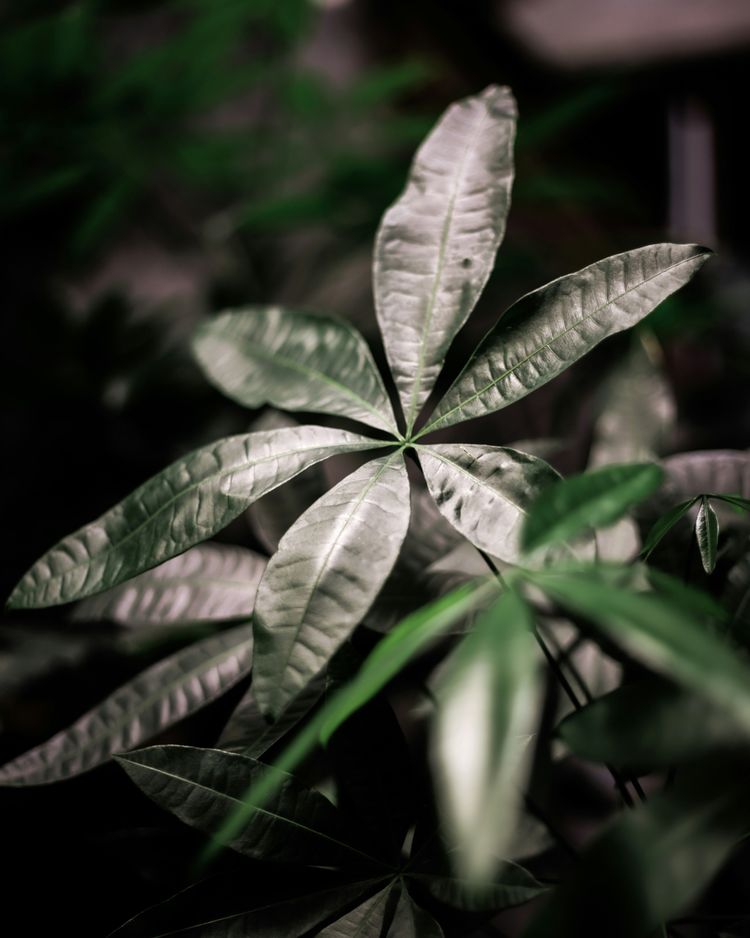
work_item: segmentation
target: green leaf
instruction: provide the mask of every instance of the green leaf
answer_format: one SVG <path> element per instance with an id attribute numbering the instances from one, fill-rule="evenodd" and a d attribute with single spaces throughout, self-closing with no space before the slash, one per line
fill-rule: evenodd
<path id="1" fill-rule="evenodd" d="M 607 466 L 562 480 L 544 490 L 534 503 L 522 531 L 521 542 L 525 550 L 530 552 L 541 547 L 569 540 L 589 528 L 601 527 L 614 523 L 634 505 L 643 500 L 660 486 L 663 478 L 663 471 L 654 464 L 632 464 L 619 466 Z"/>
<path id="2" fill-rule="evenodd" d="M 443 516 L 475 546 L 507 562 L 517 561 L 520 554 L 519 537 L 527 512 L 542 491 L 559 480 L 559 475 L 543 460 L 508 448 L 463 444 L 445 444 L 418 447 L 419 457 L 430 492 Z"/>
<path id="3" fill-rule="evenodd" d="M 397 886 L 390 884 L 383 889 L 317 933 L 317 938 L 381 938 L 385 923 L 385 918 L 392 892 Z"/>
<path id="4" fill-rule="evenodd" d="M 521 398 L 559 374 L 607 337 L 635 325 L 665 299 L 690 280 L 710 255 L 707 249 L 694 245 L 657 244 L 603 259 L 578 272 L 562 277 L 523 297 L 509 309 L 481 342 L 464 369 L 450 388 L 420 435 L 496 411 Z"/>
<path id="5" fill-rule="evenodd" d="M 491 272 L 497 250 L 503 238 L 513 176 L 512 150 L 517 109 L 509 89 L 490 85 L 485 91 L 451 106 L 417 152 L 405 191 L 384 216 L 376 239 L 373 274 L 376 311 L 388 358 L 410 431 L 441 370 L 449 346 L 473 308 Z"/>
<path id="6" fill-rule="evenodd" d="M 324 866 L 367 862 L 378 863 L 349 843 L 341 830 L 338 815 L 333 805 L 318 792 L 302 787 L 291 777 L 241 754 L 182 746 L 156 746 L 117 756 L 117 761 L 144 793 L 161 807 L 170 811 L 185 823 L 213 836 L 245 795 L 248 785 L 263 772 L 273 772 L 277 777 L 278 789 L 263 807 L 258 807 L 249 824 L 236 834 L 228 845 L 243 855 L 269 862 L 290 862 Z"/>
<path id="7" fill-rule="evenodd" d="M 268 404 L 287 410 L 324 413 L 351 418 L 390 432 L 397 433 L 393 411 L 379 372 L 364 339 L 349 323 L 330 317 L 274 307 L 249 307 L 227 312 L 200 327 L 193 341 L 194 354 L 208 379 L 223 393 L 247 407 L 256 408 Z"/>
<path id="8" fill-rule="evenodd" d="M 167 467 L 91 524 L 66 537 L 35 563 L 15 588 L 7 604 L 15 608 L 41 607 L 64 603 L 101 592 L 167 560 L 220 531 L 254 501 L 307 468 L 335 453 L 362 451 L 384 445 L 356 434 L 314 426 L 232 436 L 197 450 Z"/>
<path id="9" fill-rule="evenodd" d="M 387 932 L 385 938 L 444 938 L 444 934 L 439 924 L 423 909 L 416 904 L 410 895 L 406 886 L 402 884 L 400 888 L 400 893 L 393 917 Z M 350 938 L 349 933 L 345 938 Z"/>
<path id="10" fill-rule="evenodd" d="M 546 892 L 547 888 L 521 866 L 511 862 L 503 861 L 492 882 L 480 886 L 454 877 L 431 874 L 411 874 L 411 877 L 427 890 L 434 898 L 445 904 L 461 910 L 478 912 L 487 911 L 498 911 L 522 904 Z"/>
<path id="11" fill-rule="evenodd" d="M 717 750 L 750 746 L 750 734 L 728 718 L 725 710 L 712 705 L 703 697 L 663 683 L 641 682 L 618 688 L 567 717 L 558 728 L 558 734 L 573 752 L 585 759 L 606 764 L 656 768 L 703 757 Z"/>
<path id="12" fill-rule="evenodd" d="M 199 545 L 111 590 L 83 600 L 75 608 L 71 617 L 73 621 L 96 621 L 107 620 L 125 625 L 168 624 L 249 617 L 253 610 L 257 588 L 266 565 L 266 558 L 248 549 L 216 543 L 208 543 Z"/>
<path id="13" fill-rule="evenodd" d="M 745 512 L 750 511 L 750 498 L 744 498 L 738 495 L 724 494 L 711 494 L 710 498 L 722 501 L 734 506 L 738 509 Z"/>
<path id="14" fill-rule="evenodd" d="M 491 884 L 501 857 L 512 839 L 529 767 L 530 739 L 537 731 L 542 698 L 536 645 L 533 636 L 533 621 L 529 607 L 514 590 L 508 590 L 479 618 L 473 630 L 458 646 L 436 689 L 437 704 L 432 745 L 438 800 L 450 844 L 456 848 L 450 855 L 458 876 L 472 885 Z"/>
<path id="15" fill-rule="evenodd" d="M 82 716 L 72 725 L 43 744 L 20 756 L 0 769 L 0 785 L 19 786 L 46 784 L 72 777 L 92 769 L 109 759 L 112 754 L 135 747 L 219 697 L 250 672 L 252 661 L 252 631 L 250 625 L 243 625 L 190 646 L 151 667 L 117 690 L 100 704 Z"/>
<path id="16" fill-rule="evenodd" d="M 703 496 L 700 501 L 700 507 L 696 518 L 695 531 L 703 567 L 707 574 L 711 574 L 715 568 L 716 564 L 718 546 L 719 522 L 716 514 L 707 496 Z"/>
<path id="17" fill-rule="evenodd" d="M 697 500 L 697 496 L 677 504 L 665 514 L 654 524 L 646 538 L 641 552 L 641 556 L 644 560 L 648 558 L 655 548 L 666 535 L 687 513 Z"/>
<path id="18" fill-rule="evenodd" d="M 596 574 L 543 571 L 531 573 L 524 574 L 551 598 L 573 613 L 583 615 L 617 645 L 638 661 L 722 707 L 742 726 L 750 728 L 750 666 L 732 649 L 691 615 L 684 605 L 655 594 L 639 593 L 599 579 Z"/>
<path id="19" fill-rule="evenodd" d="M 566 882 L 553 893 L 550 900 L 524 934 L 524 938 L 578 938 L 582 935 L 605 935 L 609 938 L 642 938 L 687 907 L 705 888 L 742 835 L 748 820 L 746 791 L 741 786 L 727 783 L 736 767 L 724 772 L 718 765 L 708 772 L 718 778 L 718 786 L 686 779 L 682 771 L 676 787 L 651 797 L 648 803 L 624 814 L 589 848 Z"/>
<path id="20" fill-rule="evenodd" d="M 282 538 L 278 551 L 269 563 L 258 591 L 255 616 L 256 654 L 254 681 L 256 698 L 263 712 L 276 717 L 288 702 L 323 667 L 366 614 L 395 563 L 409 523 L 409 482 L 401 450 L 370 462 L 346 478 L 310 507 Z"/>

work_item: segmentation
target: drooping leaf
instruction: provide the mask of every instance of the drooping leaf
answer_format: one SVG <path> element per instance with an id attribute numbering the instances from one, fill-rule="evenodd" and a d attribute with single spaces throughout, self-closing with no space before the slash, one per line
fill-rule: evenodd
<path id="1" fill-rule="evenodd" d="M 161 624 L 223 620 L 241 617 L 249 618 L 252 613 L 258 585 L 266 564 L 266 558 L 252 551 L 234 546 L 215 543 L 200 544 L 111 590 L 83 600 L 75 608 L 71 618 L 75 621 L 96 621 L 107 620 L 126 625 Z"/>
<path id="2" fill-rule="evenodd" d="M 531 506 L 546 488 L 559 480 L 559 475 L 543 460 L 508 448 L 463 444 L 419 446 L 419 457 L 430 492 L 443 516 L 475 546 L 507 562 L 517 561 L 520 554 L 519 544 L 521 527 Z"/>
<path id="3" fill-rule="evenodd" d="M 750 727 L 750 666 L 733 650 L 699 620 L 695 619 L 684 606 L 657 594 L 637 592 L 600 579 L 595 574 L 540 571 L 527 576 L 563 607 L 588 619 L 610 639 L 637 660 L 678 683 L 713 701 L 733 716 L 742 726 Z"/>
<path id="4" fill-rule="evenodd" d="M 384 216 L 376 240 L 374 262 L 374 290 L 377 315 L 387 355 L 410 431 L 438 376 L 450 344 L 472 310 L 491 272 L 495 255 L 504 233 L 513 175 L 512 149 L 515 131 L 516 107 L 509 89 L 491 85 L 483 93 L 452 105 L 417 152 L 405 191 Z"/>
<path id="5" fill-rule="evenodd" d="M 182 746 L 156 746 L 117 756 L 117 761 L 144 793 L 161 807 L 172 812 L 182 821 L 212 836 L 244 797 L 250 784 L 261 772 L 272 772 L 277 776 L 278 788 L 264 806 L 257 808 L 249 824 L 236 834 L 228 845 L 246 856 L 272 862 L 306 863 L 319 866 L 377 862 L 350 843 L 341 828 L 340 820 L 334 806 L 318 792 L 302 787 L 291 777 L 241 754 Z"/>
<path id="6" fill-rule="evenodd" d="M 315 503 L 285 534 L 259 586 L 255 614 L 256 658 L 254 680 L 256 698 L 264 713 L 276 717 L 288 702 L 322 668 L 365 615 L 396 561 L 409 521 L 409 482 L 402 454 L 398 451 L 370 462 L 346 478 Z"/>
<path id="7" fill-rule="evenodd" d="M 690 280 L 711 253 L 696 245 L 657 244 L 641 248 L 599 261 L 580 271 L 560 278 L 520 299 L 507 311 L 479 345 L 466 366 L 439 404 L 422 434 L 498 410 L 519 399 L 556 376 L 606 338 L 636 324 L 666 298 Z"/>
<path id="8" fill-rule="evenodd" d="M 561 480 L 546 488 L 536 499 L 528 515 L 521 534 L 521 542 L 524 549 L 529 552 L 548 545 L 566 541 L 588 529 L 609 525 L 618 520 L 635 504 L 644 499 L 659 487 L 664 475 L 657 465 L 650 464 L 610 465 Z"/>
<path id="9" fill-rule="evenodd" d="M 227 312 L 200 327 L 193 341 L 194 354 L 208 379 L 225 394 L 252 409 L 268 404 L 290 411 L 310 411 L 348 417 L 389 432 L 397 432 L 392 408 L 380 375 L 365 340 L 350 324 L 334 318 L 281 308 L 255 306 Z"/>
<path id="10" fill-rule="evenodd" d="M 109 759 L 113 754 L 133 748 L 217 698 L 250 672 L 252 661 L 252 630 L 250 625 L 243 625 L 190 646 L 151 667 L 123 686 L 69 727 L 34 749 L 20 756 L 0 769 L 0 785 L 19 786 L 46 784 L 71 777 L 94 768 Z"/>
<path id="11" fill-rule="evenodd" d="M 390 884 L 372 896 L 334 922 L 317 933 L 317 938 L 381 938 L 385 924 L 385 917 L 391 900 L 392 892 L 399 886 Z"/>
<path id="12" fill-rule="evenodd" d="M 716 750 L 750 746 L 750 734 L 731 720 L 724 709 L 712 705 L 703 697 L 666 684 L 651 682 L 641 682 L 620 687 L 567 717 L 558 728 L 559 735 L 576 754 L 591 761 L 632 766 L 661 767 L 704 756 Z"/>
<path id="13" fill-rule="evenodd" d="M 65 538 L 38 560 L 16 586 L 7 605 L 22 608 L 56 605 L 104 591 L 210 538 L 246 509 L 255 499 L 279 486 L 307 467 L 335 453 L 361 451 L 384 445 L 356 434 L 314 426 L 233 436 L 197 450 L 166 468 L 92 523 Z"/>
<path id="14" fill-rule="evenodd" d="M 717 516 L 707 496 L 702 496 L 695 526 L 696 537 L 703 567 L 706 573 L 711 574 L 715 568 L 716 564 L 718 547 L 719 523 Z"/>
<path id="15" fill-rule="evenodd" d="M 498 911 L 522 904 L 546 892 L 547 888 L 520 865 L 505 861 L 500 866 L 492 882 L 480 886 L 454 877 L 435 874 L 412 874 L 412 878 L 442 903 L 467 911 Z"/>
<path id="16" fill-rule="evenodd" d="M 479 618 L 472 631 L 457 648 L 436 689 L 437 706 L 433 735 L 433 762 L 436 774 L 438 801 L 452 850 L 451 859 L 459 877 L 474 885 L 489 884 L 512 837 L 529 767 L 530 739 L 537 731 L 542 701 L 537 652 L 532 632 L 534 623 L 528 605 L 510 588 Z"/>
<path id="17" fill-rule="evenodd" d="M 402 883 L 400 887 L 400 893 L 393 917 L 387 932 L 385 938 L 444 938 L 443 930 L 437 922 L 423 909 L 414 902 L 406 886 Z"/>
<path id="18" fill-rule="evenodd" d="M 680 912 L 704 890 L 746 828 L 748 817 L 746 793 L 741 785 L 726 783 L 733 770 L 721 771 L 718 766 L 709 773 L 714 775 L 714 784 L 686 778 L 687 772 L 681 772 L 675 787 L 650 798 L 648 803 L 624 814 L 590 847 L 566 882 L 551 894 L 551 899 L 524 934 L 524 938 L 578 938 L 582 935 L 605 935 L 609 938 L 642 938 Z"/>
<path id="19" fill-rule="evenodd" d="M 644 560 L 648 558 L 653 551 L 670 530 L 684 517 L 697 500 L 697 496 L 676 505 L 661 517 L 652 527 L 647 536 L 642 548 L 641 555 Z"/>

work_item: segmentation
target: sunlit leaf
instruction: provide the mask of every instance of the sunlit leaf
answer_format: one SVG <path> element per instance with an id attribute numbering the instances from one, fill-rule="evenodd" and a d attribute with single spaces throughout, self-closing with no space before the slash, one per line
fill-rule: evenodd
<path id="1" fill-rule="evenodd" d="M 400 451 L 367 463 L 320 498 L 285 534 L 259 586 L 255 612 L 256 650 L 254 681 L 256 699 L 265 713 L 275 716 L 330 659 L 367 612 L 394 565 L 407 530 L 409 518 L 409 483 L 403 456 Z"/>
<path id="2" fill-rule="evenodd" d="M 704 569 L 708 575 L 712 573 L 716 565 L 718 545 L 719 523 L 716 513 L 710 503 L 708 497 L 703 496 L 700 501 L 700 507 L 696 518 L 695 531 L 702 563 Z"/>
<path id="3" fill-rule="evenodd" d="M 479 618 L 472 632 L 458 646 L 436 689 L 437 705 L 433 737 L 433 762 L 436 774 L 438 801 L 446 827 L 448 841 L 452 847 L 451 860 L 459 876 L 473 885 L 491 883 L 500 858 L 511 841 L 529 768 L 530 738 L 537 732 L 541 703 L 541 690 L 537 651 L 532 632 L 534 625 L 530 609 L 515 591 L 509 590 Z"/>
<path id="4" fill-rule="evenodd" d="M 385 430 L 396 432 L 395 420 L 388 396 L 369 349 L 361 335 L 348 323 L 334 318 L 275 307 L 258 307 L 229 311 L 200 327 L 193 342 L 195 356 L 209 380 L 228 396 L 249 407 L 256 408 L 268 403 L 281 409 L 310 411 L 348 417 Z"/>
<path id="5" fill-rule="evenodd" d="M 689 281 L 710 255 L 708 250 L 695 245 L 658 244 L 641 248 L 602 260 L 578 272 L 562 277 L 522 298 L 507 311 L 480 344 L 464 369 L 441 401 L 424 429 L 424 433 L 496 411 L 519 399 L 556 376 L 606 338 L 636 324 L 672 293 Z"/>
<path id="6" fill-rule="evenodd" d="M 45 784 L 74 776 L 94 768 L 109 759 L 112 754 L 134 748 L 217 698 L 250 672 L 252 661 L 252 630 L 248 624 L 206 639 L 182 650 L 146 670 L 65 729 L 40 746 L 20 756 L 0 769 L 0 785 L 20 786 Z"/>
<path id="7" fill-rule="evenodd" d="M 444 444 L 418 447 L 419 457 L 430 492 L 443 516 L 475 546 L 507 562 L 517 561 L 520 553 L 519 543 L 521 527 L 531 506 L 546 488 L 559 480 L 559 475 L 543 460 L 507 448 L 464 444 Z"/>
<path id="8" fill-rule="evenodd" d="M 376 240 L 374 263 L 374 290 L 377 315 L 387 354 L 406 418 L 407 430 L 411 429 L 438 376 L 450 344 L 472 310 L 491 271 L 495 255 L 504 233 L 513 175 L 512 150 L 515 131 L 516 107 L 509 89 L 491 86 L 482 93 L 452 105 L 417 152 L 405 191 L 384 216 Z"/>
<path id="9" fill-rule="evenodd" d="M 315 426 L 233 436 L 197 450 L 166 468 L 92 523 L 69 535 L 37 561 L 19 582 L 8 601 L 8 606 L 20 608 L 48 606 L 79 599 L 115 586 L 141 572 L 163 562 L 214 535 L 262 495 L 279 486 L 309 466 L 335 453 L 367 450 L 383 444 L 352 433 Z"/>

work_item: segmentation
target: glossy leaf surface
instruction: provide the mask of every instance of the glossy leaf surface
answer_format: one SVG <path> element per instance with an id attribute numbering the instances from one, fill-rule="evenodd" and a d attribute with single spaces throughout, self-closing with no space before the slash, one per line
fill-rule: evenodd
<path id="1" fill-rule="evenodd" d="M 193 548 L 111 590 L 83 600 L 75 608 L 72 615 L 74 621 L 111 621 L 126 625 L 161 624 L 223 620 L 241 617 L 249 618 L 253 610 L 257 588 L 266 565 L 266 558 L 252 551 L 235 546 L 216 543 L 205 543 Z"/>
<path id="2" fill-rule="evenodd" d="M 268 404 L 290 411 L 309 411 L 347 417 L 387 431 L 395 431 L 395 418 L 379 372 L 364 339 L 350 324 L 334 318 L 281 308 L 255 306 L 227 312 L 205 324 L 198 330 L 193 343 L 194 354 L 208 379 L 224 393 L 245 406 L 255 408 Z"/>
<path id="3" fill-rule="evenodd" d="M 264 712 L 275 717 L 326 663 L 363 618 L 395 564 L 409 521 L 409 483 L 403 456 L 399 451 L 368 463 L 342 481 L 311 506 L 283 537 L 277 552 L 270 561 L 258 592 L 255 617 L 256 655 L 254 682 L 256 698 Z"/>
<path id="4" fill-rule="evenodd" d="M 716 565 L 718 547 L 719 523 L 716 513 L 711 505 L 708 497 L 703 496 L 700 501 L 700 505 L 696 519 L 695 532 L 703 567 L 706 573 L 711 574 Z"/>
<path id="5" fill-rule="evenodd" d="M 231 436 L 196 451 L 170 465 L 92 523 L 63 539 L 32 566 L 13 591 L 8 605 L 18 608 L 49 606 L 79 599 L 115 586 L 213 536 L 262 495 L 279 486 L 309 466 L 335 453 L 363 451 L 381 445 L 357 434 L 313 426 Z"/>
<path id="6" fill-rule="evenodd" d="M 544 460 L 507 448 L 465 444 L 445 444 L 419 447 L 418 453 L 428 486 L 438 508 L 445 518 L 475 546 L 507 562 L 516 561 L 520 554 L 520 532 L 528 512 L 535 500 L 550 485 L 559 480 L 559 476 Z"/>
<path id="7" fill-rule="evenodd" d="M 211 637 L 184 649 L 151 667 L 123 686 L 73 724 L 40 746 L 22 755 L 0 769 L 0 784 L 13 786 L 47 784 L 80 774 L 106 761 L 113 754 L 133 748 L 217 698 L 250 672 L 252 661 L 252 629 L 247 625 Z"/>
<path id="8" fill-rule="evenodd" d="M 707 249 L 694 245 L 657 244 L 603 259 L 578 272 L 562 277 L 523 297 L 507 311 L 479 345 L 466 366 L 439 404 L 423 433 L 496 411 L 521 398 L 559 374 L 607 337 L 635 325 L 667 297 L 688 282 L 709 256 Z"/>
<path id="9" fill-rule="evenodd" d="M 433 733 L 433 761 L 436 773 L 438 800 L 452 850 L 450 857 L 459 877 L 471 884 L 490 884 L 513 835 L 529 765 L 530 737 L 537 732 L 541 703 L 541 690 L 537 650 L 533 636 L 533 621 L 530 609 L 517 593 L 509 589 L 479 618 L 472 632 L 459 644 L 436 689 L 437 707 Z"/>
<path id="10" fill-rule="evenodd" d="M 405 191 L 384 216 L 376 240 L 374 262 L 374 288 L 376 311 L 388 359 L 398 389 L 408 429 L 412 427 L 437 378 L 451 342 L 473 308 L 492 269 L 496 252 L 504 233 L 513 175 L 512 149 L 515 131 L 516 107 L 509 89 L 490 85 L 483 93 L 451 105 L 416 154 Z"/>
<path id="11" fill-rule="evenodd" d="M 529 552 L 542 547 L 566 541 L 590 528 L 602 527 L 614 523 L 634 505 L 647 497 L 659 487 L 664 473 L 654 464 L 632 464 L 607 466 L 558 481 L 540 494 L 530 511 L 522 532 L 522 546 Z"/>

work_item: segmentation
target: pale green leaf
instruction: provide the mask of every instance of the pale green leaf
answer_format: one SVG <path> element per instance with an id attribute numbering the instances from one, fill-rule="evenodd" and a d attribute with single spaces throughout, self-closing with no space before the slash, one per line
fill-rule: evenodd
<path id="1" fill-rule="evenodd" d="M 46 784 L 74 776 L 92 769 L 109 759 L 111 755 L 137 746 L 216 699 L 250 672 L 252 661 L 252 626 L 244 625 L 189 646 L 151 667 L 120 688 L 69 727 L 34 749 L 20 756 L 0 769 L 0 785 L 20 786 Z"/>
<path id="2" fill-rule="evenodd" d="M 562 277 L 523 297 L 505 313 L 480 344 L 464 369 L 441 401 L 422 434 L 496 411 L 521 398 L 559 374 L 607 337 L 635 325 L 665 299 L 690 280 L 711 253 L 696 245 L 657 244 L 641 248 L 602 260 L 578 272 Z"/>
<path id="3" fill-rule="evenodd" d="M 377 315 L 387 355 L 410 431 L 439 374 L 449 346 L 473 308 L 489 276 L 499 244 L 503 238 L 513 176 L 512 148 L 515 133 L 516 107 L 509 89 L 490 85 L 485 91 L 451 106 L 417 152 L 404 193 L 385 214 L 377 236 L 374 260 L 374 290 Z"/>
<path id="4" fill-rule="evenodd" d="M 522 530 L 521 541 L 525 550 L 529 552 L 545 546 L 565 542 L 591 528 L 601 527 L 614 523 L 636 504 L 646 498 L 658 488 L 663 478 L 663 471 L 654 464 L 631 464 L 619 466 L 610 465 L 561 480 L 546 488 L 535 501 Z"/>
<path id="5" fill-rule="evenodd" d="M 176 461 L 92 523 L 65 538 L 38 560 L 19 582 L 7 603 L 10 607 L 23 608 L 56 605 L 99 593 L 167 560 L 217 533 L 262 495 L 279 486 L 309 466 L 335 453 L 363 451 L 383 445 L 356 434 L 315 426 L 230 436 Z"/>
<path id="6" fill-rule="evenodd" d="M 208 379 L 224 393 L 245 406 L 256 408 L 268 404 L 290 411 L 309 411 L 347 417 L 390 432 L 397 432 L 392 408 L 380 375 L 365 340 L 349 323 L 330 317 L 274 307 L 253 306 L 227 312 L 200 327 L 193 341 L 194 354 Z"/>
<path id="7" fill-rule="evenodd" d="M 703 496 L 700 501 L 700 505 L 696 519 L 695 532 L 703 567 L 707 574 L 711 574 L 715 568 L 717 559 L 719 528 L 719 522 L 716 513 L 711 505 L 708 497 Z"/>
<path id="8" fill-rule="evenodd" d="M 251 617 L 258 585 L 266 564 L 266 558 L 252 551 L 235 546 L 216 543 L 198 545 L 162 564 L 137 576 L 115 588 L 83 600 L 75 608 L 71 617 L 73 621 L 96 621 L 107 620 L 125 625 L 170 624 Z"/>
<path id="9" fill-rule="evenodd" d="M 418 447 L 419 458 L 430 491 L 442 515 L 475 546 L 506 562 L 518 561 L 520 532 L 527 513 L 538 496 L 549 486 L 559 480 L 559 475 L 543 460 L 508 448 L 463 444 L 443 444 Z"/>
<path id="10" fill-rule="evenodd" d="M 381 938 L 385 923 L 385 918 L 392 890 L 399 886 L 389 885 L 348 912 L 340 918 L 317 933 L 317 938 Z"/>
<path id="11" fill-rule="evenodd" d="M 398 451 L 368 463 L 346 478 L 310 507 L 283 537 L 278 550 L 269 563 L 258 591 L 255 616 L 256 652 L 254 683 L 256 698 L 263 712 L 276 717 L 288 702 L 323 667 L 366 614 L 395 563 L 409 523 L 409 482 L 402 453 Z"/>
<path id="12" fill-rule="evenodd" d="M 452 850 L 450 857 L 458 876 L 472 885 L 491 884 L 501 858 L 512 839 L 530 766 L 531 738 L 538 730 L 542 699 L 538 654 L 533 635 L 533 621 L 530 609 L 514 590 L 508 590 L 479 618 L 472 632 L 460 643 L 435 690 L 437 701 L 433 732 L 432 759 L 436 776 L 438 803 Z"/>

